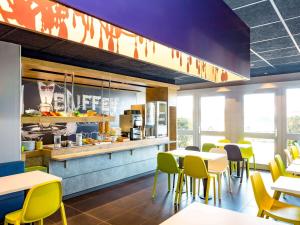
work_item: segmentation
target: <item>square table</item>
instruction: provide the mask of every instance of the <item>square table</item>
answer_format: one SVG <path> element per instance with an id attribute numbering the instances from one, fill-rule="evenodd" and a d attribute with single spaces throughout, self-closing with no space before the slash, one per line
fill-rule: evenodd
<path id="1" fill-rule="evenodd" d="M 291 164 L 300 165 L 300 159 L 296 159 L 292 161 Z"/>
<path id="2" fill-rule="evenodd" d="M 271 189 L 277 192 L 282 193 L 289 193 L 300 196 L 300 179 L 292 177 L 289 177 L 281 176 L 271 185 Z M 278 194 L 278 196 L 277 199 L 279 196 Z"/>
<path id="3" fill-rule="evenodd" d="M 188 155 L 196 156 L 201 157 L 204 161 L 206 165 L 207 169 L 208 167 L 208 161 L 211 160 L 215 160 L 220 159 L 224 157 L 226 157 L 226 155 L 221 153 L 217 153 L 205 152 L 196 151 L 177 149 L 179 150 L 168 151 L 175 156 L 183 158 Z M 206 192 L 207 179 L 203 179 L 204 194 L 202 198 L 205 198 Z"/>
<path id="4" fill-rule="evenodd" d="M 33 172 L 29 172 L 0 177 L 0 195 L 3 195 L 11 193 L 20 191 L 24 191 L 32 188 L 33 186 L 41 184 L 45 182 L 54 181 L 59 180 L 57 181 L 62 181 L 62 178 L 44 172 L 38 171 L 31 171 Z"/>
<path id="5" fill-rule="evenodd" d="M 190 225 L 283 225 L 283 223 L 276 222 L 270 219 L 266 219 L 225 209 L 220 208 L 202 204 L 200 203 L 193 203 L 177 213 L 159 225 L 185 225 L 183 224 Z"/>
<path id="6" fill-rule="evenodd" d="M 286 170 L 289 174 L 290 173 L 297 175 L 300 175 L 300 165 L 298 164 L 292 164 L 290 165 L 286 168 Z"/>

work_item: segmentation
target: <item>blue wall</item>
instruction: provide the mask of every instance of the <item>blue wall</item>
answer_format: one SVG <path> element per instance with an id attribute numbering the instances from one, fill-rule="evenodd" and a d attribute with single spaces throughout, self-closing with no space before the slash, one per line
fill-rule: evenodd
<path id="1" fill-rule="evenodd" d="M 250 30 L 230 8 L 221 0 L 153 0 L 149 1 L 131 0 L 88 1 L 84 0 L 58 0 L 62 3 L 91 15 L 109 22 L 158 42 L 188 53 L 229 69 L 240 74 L 246 75 L 250 75 Z"/>

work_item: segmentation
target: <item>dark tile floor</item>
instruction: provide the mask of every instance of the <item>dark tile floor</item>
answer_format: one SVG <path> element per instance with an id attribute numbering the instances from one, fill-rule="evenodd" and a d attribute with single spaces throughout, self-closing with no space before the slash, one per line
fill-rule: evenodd
<path id="1" fill-rule="evenodd" d="M 151 198 L 151 194 L 153 181 L 153 176 L 148 176 L 117 185 L 80 196 L 75 198 L 69 199 L 64 201 L 69 225 L 154 225 L 159 224 L 171 216 L 177 211 L 174 206 L 174 192 L 167 193 L 167 176 L 162 173 L 159 177 L 157 189 L 157 196 L 154 202 Z M 253 194 L 250 180 L 244 179 L 244 181 L 240 186 L 239 179 L 232 178 L 232 193 L 228 191 L 226 180 L 223 180 L 222 201 L 217 201 L 216 206 L 233 210 L 253 215 L 256 215 L 257 209 Z M 187 197 L 185 193 L 182 198 L 180 210 L 195 201 L 200 202 L 204 202 L 198 196 L 194 201 L 190 195 Z M 61 224 L 59 212 L 46 220 L 46 224 Z M 271 180 L 270 174 L 266 172 L 262 172 L 266 186 L 269 187 Z M 287 201 L 299 205 L 300 201 L 292 197 L 287 197 Z M 209 204 L 214 205 L 213 200 L 209 200 Z"/>

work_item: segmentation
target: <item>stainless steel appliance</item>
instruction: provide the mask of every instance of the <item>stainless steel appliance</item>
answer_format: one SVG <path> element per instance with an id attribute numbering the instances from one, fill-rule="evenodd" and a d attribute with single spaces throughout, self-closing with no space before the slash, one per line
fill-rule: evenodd
<path id="1" fill-rule="evenodd" d="M 154 102 L 150 102 L 146 103 L 145 112 L 146 113 L 145 118 L 145 136 L 146 138 L 157 137 L 164 137 L 168 135 L 168 111 L 167 102 L 161 101 L 152 101 Z"/>
<path id="2" fill-rule="evenodd" d="M 142 115 L 140 114 L 128 114 L 126 115 L 120 115 L 120 127 L 124 136 L 130 137 L 131 140 L 138 140 L 142 139 L 142 130 L 141 130 L 143 123 Z"/>

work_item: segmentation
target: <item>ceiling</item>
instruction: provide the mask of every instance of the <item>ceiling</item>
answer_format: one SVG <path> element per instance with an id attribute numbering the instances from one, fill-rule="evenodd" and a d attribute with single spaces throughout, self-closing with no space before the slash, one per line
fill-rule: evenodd
<path id="1" fill-rule="evenodd" d="M 13 27 L 1 24 L 0 25 L 0 41 L 15 43 L 22 46 L 22 56 L 32 58 L 39 59 L 66 64 L 76 66 L 97 70 L 119 74 L 161 82 L 172 84 L 191 83 L 204 81 L 202 79 L 184 74 L 168 69 L 157 66 L 114 54 L 95 48 L 73 42 L 60 39 L 44 35 Z"/>
<path id="2" fill-rule="evenodd" d="M 300 0 L 224 0 L 243 21 L 250 27 L 251 39 L 250 49 L 251 53 L 251 77 L 300 72 Z"/>

